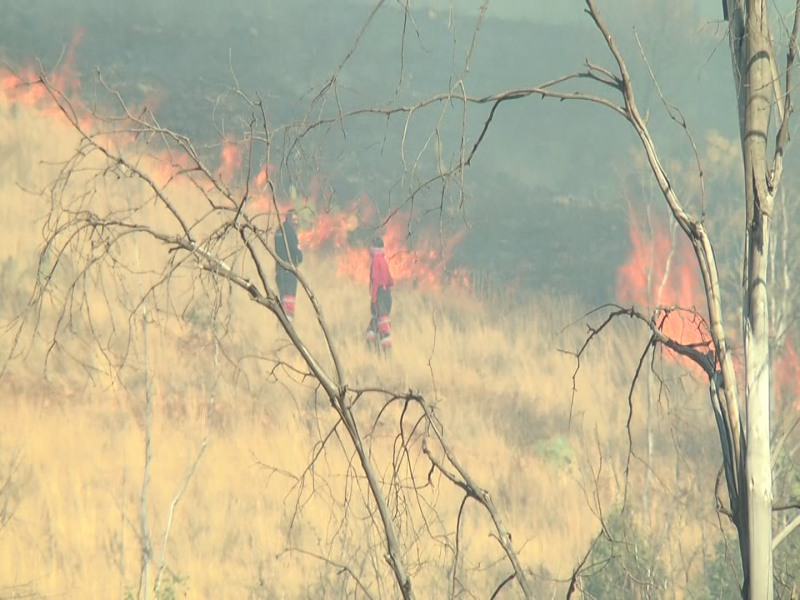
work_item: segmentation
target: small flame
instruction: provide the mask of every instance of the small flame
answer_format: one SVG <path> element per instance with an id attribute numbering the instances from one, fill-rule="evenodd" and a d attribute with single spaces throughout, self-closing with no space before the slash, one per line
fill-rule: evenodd
<path id="1" fill-rule="evenodd" d="M 24 68 L 15 73 L 7 68 L 0 66 L 0 98 L 9 103 L 34 107 L 43 114 L 56 119 L 64 119 L 65 115 L 50 97 L 35 69 L 31 68 Z M 78 100 L 81 88 L 81 80 L 75 73 L 73 68 L 75 53 L 83 35 L 83 31 L 76 31 L 64 57 L 60 64 L 47 78 L 49 84 L 72 103 Z"/>
<path id="2" fill-rule="evenodd" d="M 800 360 L 791 341 L 787 338 L 783 351 L 773 367 L 773 373 L 775 384 L 775 419 L 781 418 L 786 400 L 794 401 L 794 410 L 800 410 Z"/>
<path id="3" fill-rule="evenodd" d="M 222 152 L 222 165 L 217 173 L 218 177 L 225 182 L 229 182 L 233 181 L 238 171 L 242 165 L 242 154 L 240 148 L 230 136 L 224 141 Z"/>

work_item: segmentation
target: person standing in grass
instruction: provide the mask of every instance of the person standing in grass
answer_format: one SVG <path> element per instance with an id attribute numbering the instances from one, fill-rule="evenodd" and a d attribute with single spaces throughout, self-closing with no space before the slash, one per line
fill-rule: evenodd
<path id="1" fill-rule="evenodd" d="M 384 243 L 382 237 L 375 237 L 372 242 L 369 250 L 371 262 L 370 267 L 370 277 L 371 317 L 369 326 L 367 330 L 367 344 L 379 352 L 387 353 L 392 349 L 391 322 L 390 316 L 392 305 L 391 289 L 394 283 L 385 254 Z"/>
<path id="2" fill-rule="evenodd" d="M 275 232 L 274 245 L 276 254 L 284 261 L 298 266 L 303 260 L 303 254 L 299 247 L 299 243 L 297 231 L 299 220 L 295 210 L 289 210 L 286 214 L 282 230 L 279 226 Z M 297 286 L 298 282 L 294 273 L 276 263 L 276 282 L 278 289 L 280 302 L 288 319 L 291 323 L 294 319 Z"/>

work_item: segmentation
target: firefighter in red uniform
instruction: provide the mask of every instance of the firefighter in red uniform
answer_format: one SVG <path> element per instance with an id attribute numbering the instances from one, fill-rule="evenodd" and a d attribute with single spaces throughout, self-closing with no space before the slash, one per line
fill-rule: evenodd
<path id="1" fill-rule="evenodd" d="M 371 259 L 370 272 L 371 318 L 367 333 L 367 343 L 380 352 L 388 353 L 392 347 L 391 326 L 390 316 L 392 305 L 391 287 L 395 284 L 385 256 L 384 243 L 382 237 L 375 237 L 369 250 Z"/>

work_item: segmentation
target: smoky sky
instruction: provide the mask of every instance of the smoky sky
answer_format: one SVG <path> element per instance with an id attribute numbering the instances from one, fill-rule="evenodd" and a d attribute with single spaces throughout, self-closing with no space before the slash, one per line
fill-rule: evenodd
<path id="1" fill-rule="evenodd" d="M 355 40 L 375 4 L 366 0 L 217 1 L 130 2 L 42 0 L 22 3 L 3 0 L 0 53 L 14 65 L 39 57 L 47 67 L 55 65 L 78 31 L 81 35 L 73 64 L 83 82 L 82 95 L 92 97 L 94 69 L 130 100 L 158 97 L 157 113 L 163 124 L 206 144 L 217 135 L 210 114 L 233 130 L 247 117 L 242 105 L 218 100 L 235 79 L 246 93 L 261 95 L 274 124 L 325 117 L 360 108 L 412 105 L 428 97 L 462 88 L 473 97 L 533 86 L 582 69 L 586 60 L 617 70 L 600 35 L 583 11 L 583 2 L 534 3 L 511 0 L 491 2 L 476 37 L 480 2 L 425 1 L 405 15 L 399 2 L 384 2 L 337 77 L 335 96 L 330 92 L 325 103 L 312 104 L 316 94 L 353 49 Z M 501 104 L 463 180 L 447 189 L 448 227 L 467 229 L 453 256 L 454 263 L 508 279 L 514 277 L 530 289 L 546 288 L 579 296 L 593 302 L 613 300 L 615 274 L 629 249 L 628 214 L 621 183 L 644 177 L 634 164 L 639 142 L 628 124 L 617 114 L 595 105 L 534 97 Z M 673 117 L 685 121 L 702 155 L 709 130 L 731 140 L 738 136 L 737 111 L 725 29 L 709 2 L 676 2 L 682 12 L 673 19 L 658 3 L 599 2 L 629 64 L 641 113 L 645 113 L 662 157 L 691 162 L 693 152 L 689 138 Z M 365 193 L 392 207 L 409 199 L 408 163 L 416 159 L 414 175 L 420 182 L 435 175 L 440 162 L 457 161 L 463 132 L 470 148 L 487 120 L 491 105 L 470 106 L 465 117 L 460 103 L 452 101 L 446 111 L 441 103 L 415 113 L 414 118 L 361 115 L 309 137 L 315 160 L 302 162 L 293 176 L 302 178 L 303 168 L 324 170 L 335 184 L 335 201 Z M 709 207 L 738 201 L 736 173 L 707 187 Z M 441 188 L 430 187 L 414 197 L 420 214 L 442 203 Z M 600 93 L 619 102 L 613 91 L 578 83 L 565 88 Z M 440 127 L 437 151 L 432 150 L 431 131 Z M 790 150 L 786 172 L 796 171 L 794 154 Z M 657 77 L 659 89 L 653 84 L 647 63 Z M 680 108 L 670 115 L 666 105 Z"/>

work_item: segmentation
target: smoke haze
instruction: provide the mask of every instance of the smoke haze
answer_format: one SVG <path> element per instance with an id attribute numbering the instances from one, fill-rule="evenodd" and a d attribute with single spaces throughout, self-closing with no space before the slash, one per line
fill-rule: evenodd
<path id="1" fill-rule="evenodd" d="M 205 144 L 219 142 L 210 120 L 217 98 L 232 83 L 231 66 L 245 92 L 263 94 L 273 123 L 288 123 L 302 114 L 314 93 L 338 67 L 370 11 L 366 2 L 215 2 L 65 3 L 51 0 L 34 3 L 6 3 L 6 17 L 0 25 L 5 56 L 15 65 L 38 56 L 46 66 L 54 66 L 80 31 L 73 65 L 84 81 L 83 98 L 92 97 L 92 71 L 99 68 L 106 81 L 133 103 L 149 99 L 162 124 Z M 466 222 L 470 227 L 452 253 L 453 266 L 482 271 L 504 282 L 515 280 L 530 289 L 550 288 L 597 303 L 614 298 L 616 272 L 632 247 L 627 234 L 630 202 L 654 192 L 638 186 L 647 173 L 632 160 L 638 144 L 628 126 L 609 111 L 591 105 L 528 99 L 503 104 L 466 175 Z M 672 15 L 656 3 L 611 2 L 608 7 L 609 21 L 630 61 L 642 111 L 649 111 L 651 128 L 663 156 L 681 161 L 691 171 L 691 148 L 682 130 L 670 121 L 643 65 L 632 27 L 643 37 L 645 52 L 668 102 L 679 107 L 703 154 L 709 147 L 708 134 L 733 141 L 737 132 L 729 59 L 725 51 L 724 28 L 700 3 L 678 2 Z M 432 1 L 412 12 L 413 22 L 403 37 L 400 9 L 390 3 L 380 10 L 340 75 L 338 99 L 343 110 L 393 103 L 405 105 L 448 90 L 463 68 L 481 3 L 460 3 L 451 17 L 448 2 Z M 542 9 L 539 3 L 493 2 L 481 27 L 465 81 L 468 93 L 478 96 L 506 89 L 532 86 L 580 69 L 586 58 L 610 66 L 610 57 L 576 2 L 545 3 L 559 8 Z M 404 174 L 398 151 L 405 126 L 402 115 L 388 123 L 362 116 L 347 123 L 347 141 L 335 131 L 319 142 L 318 167 L 330 181 L 334 203 L 345 204 L 364 193 L 388 208 L 406 200 L 408 189 L 397 186 Z M 405 134 L 406 152 L 411 158 L 423 149 L 439 116 L 437 108 L 419 113 Z M 451 161 L 460 139 L 461 111 L 455 108 L 444 119 L 442 160 Z M 727 203 L 740 175 L 734 171 L 706 184 L 708 205 Z M 489 106 L 470 106 L 466 135 L 474 141 L 487 116 Z M 238 127 L 238 107 L 216 106 L 217 123 Z M 436 159 L 428 146 L 416 174 L 422 179 L 436 171 Z M 415 200 L 422 210 L 438 204 L 438 190 L 430 189 Z M 460 216 L 447 215 L 453 232 L 464 226 Z"/>

